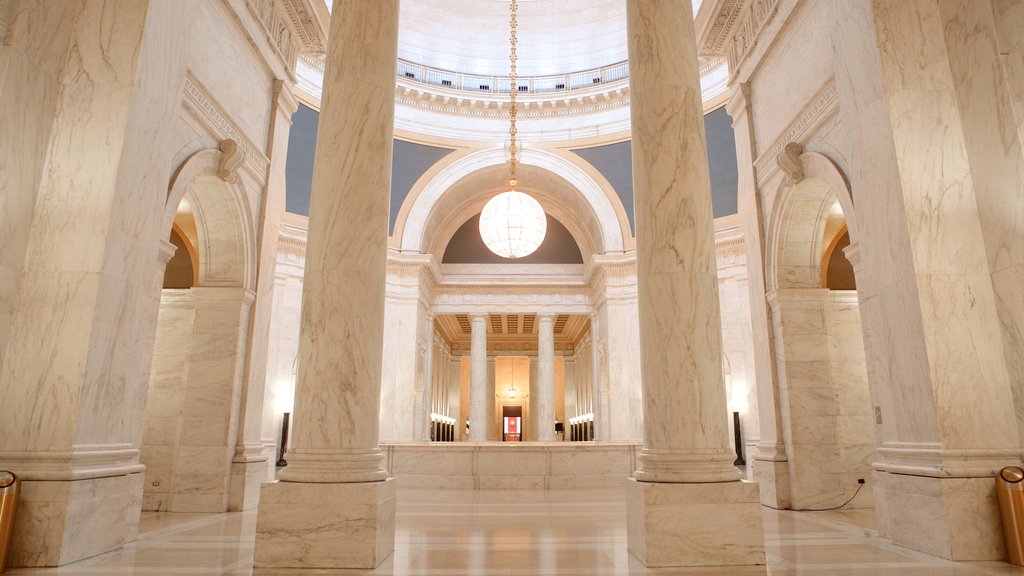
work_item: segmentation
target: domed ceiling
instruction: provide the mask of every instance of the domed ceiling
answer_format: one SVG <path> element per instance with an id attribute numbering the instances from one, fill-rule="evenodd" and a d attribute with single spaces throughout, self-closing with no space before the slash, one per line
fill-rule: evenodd
<path id="1" fill-rule="evenodd" d="M 532 76 L 565 73 L 600 67 L 627 60 L 626 0 L 520 0 L 518 7 L 518 63 L 520 76 Z M 505 0 L 401 0 L 399 58 L 436 68 L 480 75 L 507 75 L 509 71 L 509 2 Z"/>

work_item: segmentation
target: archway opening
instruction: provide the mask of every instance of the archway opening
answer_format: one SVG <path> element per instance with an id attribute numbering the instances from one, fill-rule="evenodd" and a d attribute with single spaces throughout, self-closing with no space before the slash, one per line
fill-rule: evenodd
<path id="1" fill-rule="evenodd" d="M 140 459 L 147 466 L 142 510 L 182 512 L 221 512 L 233 509 L 231 503 L 242 498 L 235 492 L 232 480 L 238 412 L 237 399 L 241 390 L 243 365 L 238 356 L 244 354 L 252 295 L 245 286 L 249 272 L 248 256 L 253 253 L 241 191 L 210 173 L 216 171 L 218 153 L 200 152 L 181 169 L 199 169 L 187 182 L 175 182 L 169 197 L 179 204 L 167 207 L 169 240 L 177 249 L 167 264 L 161 292 Z"/>
<path id="2" fill-rule="evenodd" d="M 768 294 L 776 345 L 779 395 L 782 400 L 781 436 L 786 444 L 791 505 L 795 509 L 815 509 L 841 506 L 869 508 L 873 506 L 870 482 L 874 449 L 873 421 L 854 269 L 844 253 L 851 240 L 844 212 L 835 192 L 824 179 L 808 178 L 784 192 L 773 239 L 775 289 Z"/>

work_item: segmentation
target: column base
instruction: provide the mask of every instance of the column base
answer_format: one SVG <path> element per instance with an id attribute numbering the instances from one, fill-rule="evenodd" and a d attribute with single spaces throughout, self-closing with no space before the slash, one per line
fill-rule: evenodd
<path id="1" fill-rule="evenodd" d="M 373 569 L 393 552 L 395 532 L 395 480 L 390 478 L 380 482 L 344 483 L 318 483 L 278 482 L 264 485 L 261 492 L 257 519 L 254 564 L 257 569 L 268 568 L 267 574 L 277 574 L 278 569 L 352 568 Z"/>
<path id="2" fill-rule="evenodd" d="M 259 502 L 261 483 L 267 478 L 267 457 L 259 457 L 249 460 L 232 462 L 228 506 L 228 511 L 232 512 L 249 510 L 256 507 Z"/>
<path id="3" fill-rule="evenodd" d="M 627 539 L 629 551 L 648 567 L 693 566 L 740 566 L 765 564 L 762 512 L 756 483 L 739 481 L 715 483 L 648 483 L 629 478 L 626 484 L 627 508 Z"/>
<path id="4" fill-rule="evenodd" d="M 974 478 L 941 478 L 914 476 L 876 471 L 872 474 L 875 482 L 876 516 L 880 535 L 897 544 L 950 560 L 963 561 L 1004 560 L 1006 556 L 1004 539 L 995 491 L 995 481 L 992 477 Z"/>
<path id="5" fill-rule="evenodd" d="M 67 481 L 23 481 L 16 514 L 10 562 L 11 567 L 59 566 L 115 550 L 135 540 L 137 536 L 141 505 L 143 473 L 120 476 Z"/>
<path id="6" fill-rule="evenodd" d="M 792 504 L 789 477 L 789 461 L 759 460 L 755 458 L 752 462 L 754 478 L 760 488 L 760 501 L 762 505 L 779 510 L 792 508 Z"/>

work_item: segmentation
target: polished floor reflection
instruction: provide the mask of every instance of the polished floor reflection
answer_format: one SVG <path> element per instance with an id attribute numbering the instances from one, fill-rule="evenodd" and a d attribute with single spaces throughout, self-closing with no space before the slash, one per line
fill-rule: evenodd
<path id="1" fill-rule="evenodd" d="M 871 511 L 795 512 L 764 510 L 768 568 L 647 570 L 626 552 L 624 493 L 616 489 L 566 492 L 483 492 L 400 490 L 395 553 L 371 574 L 390 575 L 495 575 L 687 574 L 743 576 L 750 574 L 792 575 L 845 575 L 967 576 L 1024 574 L 1024 570 L 1004 563 L 952 563 L 892 545 L 877 537 Z M 251 575 L 255 512 L 220 514 L 144 513 L 139 541 L 124 550 L 56 569 L 11 570 L 8 574 L 117 575 Z M 301 571 L 287 574 L 328 574 L 332 571 Z"/>

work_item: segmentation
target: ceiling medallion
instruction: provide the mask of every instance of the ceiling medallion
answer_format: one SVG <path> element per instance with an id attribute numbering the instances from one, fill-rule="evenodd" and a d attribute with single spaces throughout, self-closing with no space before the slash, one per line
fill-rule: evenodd
<path id="1" fill-rule="evenodd" d="M 505 182 L 509 189 L 489 200 L 482 210 L 479 224 L 481 237 L 489 249 L 497 255 L 514 260 L 531 254 L 540 246 L 546 234 L 546 217 L 542 207 L 534 198 L 515 189 L 520 183 L 516 175 L 517 161 L 517 131 L 516 127 L 517 105 L 517 0 L 511 0 L 510 5 L 510 149 L 509 176 Z"/>

